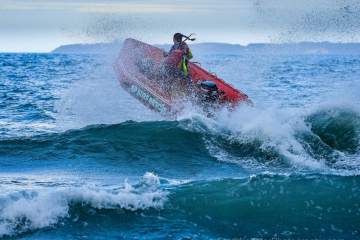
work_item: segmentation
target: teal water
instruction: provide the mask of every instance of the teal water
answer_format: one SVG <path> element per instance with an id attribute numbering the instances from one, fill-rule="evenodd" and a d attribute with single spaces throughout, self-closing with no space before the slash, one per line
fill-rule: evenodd
<path id="1" fill-rule="evenodd" d="M 122 89 L 112 68 L 113 57 L 105 55 L 49 54 L 0 54 L 0 238 L 11 239 L 230 239 L 239 238 L 360 239 L 360 106 L 359 92 L 360 86 L 360 55 L 206 55 L 197 57 L 203 66 L 248 95 L 256 107 L 240 107 L 233 112 L 223 111 L 214 113 L 214 118 L 210 119 L 193 109 L 188 109 L 174 121 L 167 120 L 148 109 Z"/>

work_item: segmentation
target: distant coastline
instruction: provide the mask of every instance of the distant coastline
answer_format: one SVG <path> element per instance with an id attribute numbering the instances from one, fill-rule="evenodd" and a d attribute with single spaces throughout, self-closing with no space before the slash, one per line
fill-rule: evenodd
<path id="1" fill-rule="evenodd" d="M 189 44 L 193 52 L 201 53 L 228 54 L 244 54 L 248 53 L 265 54 L 360 54 L 360 43 L 341 43 L 319 42 L 302 42 L 298 43 L 284 43 L 280 44 L 262 43 L 251 44 L 244 46 L 237 44 L 215 43 L 205 43 Z M 95 44 L 81 44 L 63 45 L 53 50 L 52 53 L 96 53 L 117 54 L 123 43 L 97 43 Z M 169 50 L 171 46 L 170 44 L 161 45 L 155 44 L 155 46 Z"/>

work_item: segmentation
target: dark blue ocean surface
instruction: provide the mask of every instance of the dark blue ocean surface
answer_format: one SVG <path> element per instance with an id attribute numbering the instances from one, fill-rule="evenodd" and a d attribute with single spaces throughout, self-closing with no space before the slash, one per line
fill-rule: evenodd
<path id="1" fill-rule="evenodd" d="M 148 109 L 122 89 L 112 68 L 113 56 L 91 54 L 0 54 L 0 238 L 7 239 L 230 239 L 238 238 L 317 239 L 360 239 L 360 55 L 211 55 L 197 56 L 203 67 L 247 94 L 254 103 L 254 107 L 240 107 L 232 112 L 225 111 L 215 112 L 211 119 L 191 109 L 186 110 L 175 122 L 165 119 Z"/>

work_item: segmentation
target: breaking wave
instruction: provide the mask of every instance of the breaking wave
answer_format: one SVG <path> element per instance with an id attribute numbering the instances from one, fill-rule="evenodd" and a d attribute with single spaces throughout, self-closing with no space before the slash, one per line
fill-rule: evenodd
<path id="1" fill-rule="evenodd" d="M 72 187 L 30 190 L 22 190 L 0 195 L 0 237 L 7 236 L 11 236 L 21 233 L 54 226 L 60 223 L 66 218 L 72 218 L 76 220 L 76 216 L 70 213 L 76 209 L 79 216 L 79 211 L 86 212 L 97 211 L 103 209 L 111 209 L 121 211 L 140 211 L 150 208 L 161 209 L 167 200 L 168 192 L 160 189 L 160 181 L 158 177 L 150 173 L 146 173 L 141 181 L 137 184 L 131 185 L 126 182 L 124 187 L 110 188 L 92 186 Z"/>

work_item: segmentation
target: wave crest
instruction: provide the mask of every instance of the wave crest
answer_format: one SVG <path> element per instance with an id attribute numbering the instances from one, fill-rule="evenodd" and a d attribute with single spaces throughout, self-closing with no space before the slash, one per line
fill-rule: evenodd
<path id="1" fill-rule="evenodd" d="M 72 206 L 76 205 L 87 206 L 96 209 L 119 209 L 133 211 L 144 210 L 150 208 L 161 209 L 167 200 L 168 192 L 159 189 L 160 185 L 160 181 L 157 176 L 150 173 L 146 173 L 141 181 L 133 186 L 125 182 L 125 187 L 118 189 L 111 189 L 83 186 L 85 187 L 62 188 L 47 190 L 32 191 L 24 190 L 19 192 L 7 194 L 0 197 L 0 237 L 7 236 L 12 236 L 21 233 L 53 226 L 61 221 L 61 219 L 70 217 L 69 211 Z"/>

